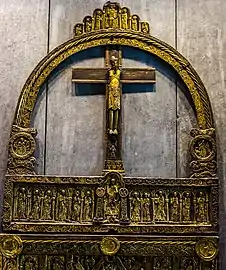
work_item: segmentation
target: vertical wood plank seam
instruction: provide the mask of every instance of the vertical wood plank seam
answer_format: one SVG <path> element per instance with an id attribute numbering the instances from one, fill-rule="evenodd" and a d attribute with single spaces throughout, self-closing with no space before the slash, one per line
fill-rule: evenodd
<path id="1" fill-rule="evenodd" d="M 45 118 L 44 133 L 45 131 L 44 138 L 44 164 L 43 173 L 45 176 L 46 172 L 46 165 L 47 143 L 47 131 L 48 111 L 48 88 L 49 90 L 48 78 L 46 81 L 46 90 L 45 88 L 46 95 L 45 112 Z M 47 40 L 47 54 L 49 53 L 50 49 L 50 22 L 51 16 L 50 18 L 51 12 L 51 0 L 49 0 L 48 3 L 48 23 Z"/>
<path id="2" fill-rule="evenodd" d="M 176 77 L 175 78 L 175 86 L 176 96 L 175 94 L 176 99 L 175 103 L 176 109 L 175 108 L 176 116 L 175 114 L 176 120 L 175 122 L 176 126 L 176 134 L 175 138 L 176 142 L 176 149 L 175 154 L 176 152 L 176 159 L 175 157 L 176 163 L 176 177 L 178 177 L 178 82 L 176 73 L 175 72 Z M 175 0 L 175 33 L 175 49 L 177 50 L 178 44 L 177 37 L 178 39 L 177 28 L 178 18 L 177 14 L 178 10 L 178 4 L 177 0 Z"/>

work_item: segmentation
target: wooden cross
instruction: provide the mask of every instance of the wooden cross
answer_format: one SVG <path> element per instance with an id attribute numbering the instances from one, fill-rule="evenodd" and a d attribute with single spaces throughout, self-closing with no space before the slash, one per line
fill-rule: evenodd
<path id="1" fill-rule="evenodd" d="M 104 172 L 113 171 L 124 172 L 123 162 L 121 156 L 121 139 L 120 135 L 121 117 L 120 110 L 121 112 L 121 97 L 122 93 L 121 88 L 121 84 L 152 84 L 156 82 L 155 75 L 155 68 L 122 68 L 122 55 L 120 47 L 108 47 L 105 51 L 105 68 L 95 69 L 97 68 L 74 68 L 72 71 L 72 82 L 78 84 L 84 83 L 87 84 L 106 84 L 106 95 L 107 101 L 106 103 L 107 107 L 106 130 L 107 144 L 106 157 L 104 169 Z M 109 89 L 113 89 L 112 91 L 121 92 L 118 94 L 111 94 Z M 115 83 L 118 84 L 119 91 L 116 88 L 114 91 Z M 115 98 L 120 100 L 115 102 L 113 100 L 113 106 L 111 100 Z M 118 62 L 115 65 L 115 59 Z M 109 101 L 111 104 L 109 107 Z M 112 88 L 111 83 L 113 86 Z"/>

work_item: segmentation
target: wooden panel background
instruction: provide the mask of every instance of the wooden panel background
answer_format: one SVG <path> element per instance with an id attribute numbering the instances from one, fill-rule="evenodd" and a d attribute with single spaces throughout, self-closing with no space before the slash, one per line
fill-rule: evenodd
<path id="1" fill-rule="evenodd" d="M 127 175 L 146 175 L 166 177 L 185 176 L 188 171 L 187 165 L 189 158 L 186 151 L 190 139 L 189 132 L 194 123 L 194 114 L 189 102 L 184 94 L 183 87 L 176 79 L 173 72 L 152 57 L 136 51 L 131 59 L 131 54 L 125 54 L 124 66 L 155 66 L 157 70 L 157 84 L 154 92 L 124 94 L 123 100 L 124 116 L 125 123 L 123 127 L 123 154 Z M 226 140 L 224 135 L 226 131 L 226 98 L 225 81 L 226 59 L 226 25 L 225 20 L 226 4 L 225 0 L 143 0 L 139 1 L 127 0 L 118 2 L 122 5 L 127 6 L 142 19 L 150 22 L 152 34 L 176 48 L 191 62 L 203 81 L 209 93 L 213 108 L 217 131 L 218 147 L 219 175 L 221 183 L 221 254 L 224 255 L 226 251 L 225 243 L 226 217 L 225 211 L 226 197 L 225 192 L 226 188 L 225 179 Z M 38 129 L 38 149 L 37 154 L 38 162 L 37 171 L 41 174 L 86 174 L 93 175 L 101 172 L 104 157 L 102 152 L 104 135 L 104 96 L 75 96 L 75 90 L 70 81 L 72 67 L 95 67 L 104 66 L 98 50 L 91 50 L 89 53 L 72 58 L 68 66 L 63 68 L 43 87 L 43 91 L 39 98 L 33 117 L 32 125 Z M 13 115 L 20 90 L 28 75 L 42 57 L 56 46 L 72 37 L 73 28 L 74 24 L 81 21 L 85 15 L 91 14 L 96 7 L 102 7 L 105 1 L 101 0 L 66 0 L 62 1 L 58 0 L 24 0 L 20 1 L 12 0 L 0 0 L 0 31 L 1 35 L 0 52 L 0 123 L 1 127 L 0 138 L 0 178 L 2 191 L 7 158 L 6 152 Z M 226 265 L 226 256 L 222 256 L 222 270 Z"/>

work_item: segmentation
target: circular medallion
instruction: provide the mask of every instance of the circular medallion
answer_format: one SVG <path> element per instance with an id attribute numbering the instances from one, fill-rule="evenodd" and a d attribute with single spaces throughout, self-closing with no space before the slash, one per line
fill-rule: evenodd
<path id="1" fill-rule="evenodd" d="M 14 158 L 18 158 L 25 159 L 32 155 L 34 153 L 35 149 L 35 141 L 33 137 L 28 133 L 23 132 L 19 132 L 12 136 L 10 140 L 10 147 L 11 153 Z"/>
<path id="2" fill-rule="evenodd" d="M 207 135 L 198 135 L 191 141 L 190 148 L 191 153 L 194 158 L 203 161 L 209 161 L 213 159 L 215 155 L 216 151 L 214 140 L 209 136 Z"/>
<path id="3" fill-rule="evenodd" d="M 103 197 L 105 194 L 105 188 L 101 187 L 98 187 L 96 190 L 96 195 L 99 197 Z"/>
<path id="4" fill-rule="evenodd" d="M 100 245 L 101 250 L 104 255 L 108 255 L 109 256 L 113 255 L 117 253 L 120 247 L 120 243 L 118 239 L 114 237 L 104 237 L 101 242 Z"/>
<path id="5" fill-rule="evenodd" d="M 115 179 L 116 182 L 120 182 L 121 183 L 122 182 L 122 178 L 121 174 L 120 174 L 117 172 L 110 172 L 106 174 L 105 177 L 106 180 L 109 181 L 112 179 Z"/>
<path id="6" fill-rule="evenodd" d="M 206 261 L 211 261 L 217 256 L 218 250 L 217 246 L 215 242 L 216 241 L 214 241 L 210 239 L 203 239 L 198 242 L 197 241 L 196 248 L 196 252 L 198 256 L 202 259 Z"/>
<path id="7" fill-rule="evenodd" d="M 119 192 L 120 197 L 124 198 L 128 196 L 128 192 L 129 193 L 127 188 L 121 188 L 120 187 Z"/>
<path id="8" fill-rule="evenodd" d="M 1 240 L 0 243 L 0 248 L 3 255 L 4 256 L 8 258 L 13 258 L 20 254 L 23 248 L 22 240 L 17 236 L 13 235 L 4 235 Z"/>

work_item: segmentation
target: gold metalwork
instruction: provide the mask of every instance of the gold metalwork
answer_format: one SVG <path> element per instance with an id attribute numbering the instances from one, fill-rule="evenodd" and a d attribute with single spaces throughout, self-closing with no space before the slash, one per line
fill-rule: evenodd
<path id="1" fill-rule="evenodd" d="M 38 232 L 43 230 L 47 232 L 100 232 L 106 232 L 112 228 L 119 233 L 128 233 L 133 232 L 152 233 L 157 231 L 159 233 L 196 233 L 197 229 L 201 232 L 216 232 L 218 224 L 218 201 L 219 195 L 218 188 L 218 179 L 197 179 L 193 178 L 173 179 L 137 178 L 125 177 L 117 172 L 108 172 L 106 175 L 97 177 L 65 177 L 43 176 L 7 176 L 5 183 L 5 189 L 3 219 L 3 225 L 5 230 L 33 231 Z M 93 218 L 97 221 L 105 222 L 104 227 L 100 226 L 92 227 Z M 120 226 L 125 223 L 130 223 L 130 226 Z M 173 221 L 176 226 L 171 227 Z M 51 183 L 51 190 L 49 187 Z"/>
<path id="2" fill-rule="evenodd" d="M 114 237 L 104 237 L 101 242 L 100 245 L 101 250 L 104 255 L 112 256 L 116 254 L 119 251 L 120 247 L 120 243 L 118 239 Z"/>
<path id="3" fill-rule="evenodd" d="M 34 171 L 33 171 L 36 159 L 33 156 L 36 147 L 35 138 L 37 134 L 36 130 L 32 128 L 22 128 L 18 126 L 14 125 L 13 124 L 9 146 L 8 169 L 8 173 L 11 174 L 34 174 Z"/>
<path id="4" fill-rule="evenodd" d="M 7 258 L 13 258 L 20 254 L 23 248 L 23 246 L 22 241 L 20 237 L 16 235 L 2 235 L 0 241 L 0 250 L 3 256 Z"/>
<path id="5" fill-rule="evenodd" d="M 190 164 L 190 165 L 192 172 L 192 176 L 190 177 L 212 177 L 216 176 L 217 165 L 216 160 L 216 150 L 215 135 L 215 131 L 212 127 L 211 129 L 199 130 L 201 129 L 192 129 L 191 132 L 191 136 L 194 138 L 191 140 L 190 147 L 190 152 L 192 156 L 192 160 Z"/>
<path id="6" fill-rule="evenodd" d="M 196 247 L 196 252 L 199 257 L 203 260 L 207 261 L 211 261 L 216 257 L 218 253 L 218 249 L 215 241 L 207 238 L 208 239 L 203 239 L 198 242 L 197 243 L 195 249 Z"/>
<path id="7" fill-rule="evenodd" d="M 155 55 L 162 59 L 174 68 L 186 85 L 191 95 L 196 110 L 199 129 L 213 128 L 212 110 L 206 90 L 203 84 L 197 74 L 187 60 L 174 49 L 163 42 L 151 36 L 142 34 L 139 30 L 135 31 L 130 29 L 119 28 L 102 28 L 103 19 L 103 11 L 97 9 L 94 13 L 99 15 L 94 27 L 92 27 L 93 31 L 89 32 L 89 31 L 72 39 L 61 45 L 51 52 L 42 60 L 29 77 L 22 90 L 14 120 L 14 124 L 25 128 L 29 127 L 31 114 L 40 88 L 52 71 L 62 62 L 72 55 L 86 49 L 103 45 L 118 45 L 131 46 L 146 51 Z M 135 19 L 138 17 L 132 17 Z"/>
<path id="8" fill-rule="evenodd" d="M 37 66 L 24 85 L 18 104 L 10 137 L 8 167 L 8 175 L 5 182 L 3 218 L 4 231 L 29 232 L 33 234 L 22 235 L 23 243 L 19 237 L 10 235 L 2 236 L 0 248 L 3 256 L 3 269 L 16 269 L 19 263 L 20 269 L 63 269 L 66 264 L 69 269 L 94 269 L 94 264 L 99 269 L 131 269 L 129 263 L 136 262 L 137 269 L 167 269 L 176 267 L 182 269 L 202 269 L 204 266 L 216 270 L 217 260 L 218 204 L 219 197 L 218 182 L 216 175 L 216 146 L 211 107 L 205 87 L 188 61 L 174 49 L 168 45 L 149 35 L 150 27 L 148 23 L 141 21 L 139 17 L 117 3 L 107 2 L 102 9 L 96 9 L 92 16 L 86 16 L 82 23 L 77 24 L 74 29 L 75 37 L 50 52 Z M 196 112 L 198 128 L 191 131 L 192 138 L 189 150 L 192 158 L 191 163 L 192 177 L 180 179 L 164 179 L 144 177 L 125 177 L 123 163 L 119 153 L 120 139 L 121 92 L 120 85 L 123 77 L 121 46 L 129 46 L 143 50 L 160 58 L 173 67 L 185 84 L 192 98 Z M 108 78 L 100 78 L 107 86 L 107 155 L 102 176 L 94 177 L 72 177 L 38 176 L 34 175 L 35 129 L 29 128 L 32 112 L 41 87 L 51 73 L 65 60 L 78 52 L 97 46 L 107 46 L 105 59 Z M 211 238 L 200 238 L 199 234 L 216 235 Z M 118 233 L 118 239 L 111 236 L 102 237 L 104 235 Z M 175 266 L 175 256 L 180 258 Z M 151 240 L 150 234 L 158 234 Z M 63 252 L 59 255 L 54 251 L 59 250 Z M 115 255 L 109 261 L 108 255 Z M 195 249 L 201 260 L 194 254 Z M 43 233 L 34 237 L 33 233 Z M 152 83 L 154 77 L 149 77 Z M 140 75 L 136 79 L 140 82 Z M 128 83 L 128 76 L 124 78 Z M 69 239 L 66 234 L 71 233 Z M 176 235 L 183 235 L 180 239 Z M 125 238 L 130 234 L 130 239 Z"/>
<path id="9" fill-rule="evenodd" d="M 115 2 L 109 2 L 104 5 L 103 10 L 99 9 L 95 9 L 92 16 L 87 16 L 83 19 L 83 23 L 76 24 L 74 27 L 74 36 L 80 36 L 90 32 L 94 32 L 97 30 L 121 29 L 122 30 L 138 31 L 143 34 L 150 34 L 150 28 L 149 23 L 144 21 L 140 21 L 139 16 L 135 15 L 130 15 L 130 10 L 126 7 L 120 7 L 119 3 Z"/>
<path id="10" fill-rule="evenodd" d="M 109 120 L 109 133 L 111 134 L 118 135 L 118 131 L 119 113 L 121 106 L 121 95 L 120 78 L 120 74 L 121 72 L 118 65 L 118 60 L 115 56 L 111 56 L 111 68 L 109 72 L 108 96 L 108 100 Z"/>

